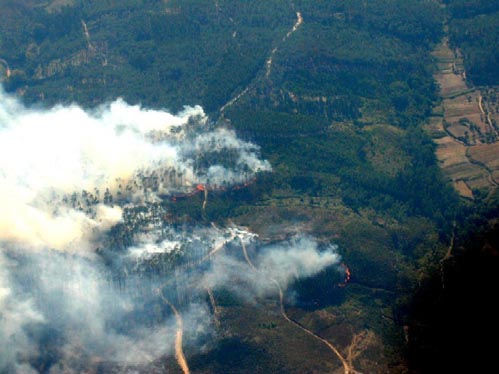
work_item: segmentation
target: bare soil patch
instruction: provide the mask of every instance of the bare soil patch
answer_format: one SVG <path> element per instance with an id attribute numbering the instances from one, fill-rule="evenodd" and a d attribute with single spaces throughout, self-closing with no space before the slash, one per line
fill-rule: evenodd
<path id="1" fill-rule="evenodd" d="M 494 143 L 490 144 L 484 144 L 469 148 L 469 154 L 472 159 L 476 161 L 485 165 L 489 170 L 494 171 L 499 170 L 499 143 Z"/>
<path id="2" fill-rule="evenodd" d="M 473 193 L 472 191 L 466 182 L 462 180 L 461 180 L 454 182 L 454 186 L 458 193 L 463 197 L 473 199 Z"/>
<path id="3" fill-rule="evenodd" d="M 441 95 L 445 97 L 459 93 L 467 90 L 468 88 L 464 80 L 461 75 L 455 74 L 451 71 L 445 70 L 443 71 L 445 72 L 436 74 L 435 78 L 440 87 L 440 91 Z"/>
<path id="4" fill-rule="evenodd" d="M 441 163 L 442 168 L 447 168 L 453 165 L 461 164 L 465 164 L 470 163 L 466 156 L 466 147 L 463 145 L 457 142 L 449 136 L 447 136 L 439 139 L 435 139 L 435 143 L 437 144 L 437 152 L 436 150 L 437 157 Z"/>
<path id="5" fill-rule="evenodd" d="M 466 74 L 463 67 L 463 60 L 459 51 L 454 51 L 448 46 L 448 41 L 445 37 L 443 41 L 433 52 L 438 71 L 433 75 L 440 87 L 440 93 L 443 98 L 441 106 L 431 120 L 427 128 L 437 146 L 436 154 L 444 173 L 452 182 L 456 190 L 462 197 L 473 198 L 473 190 L 497 188 L 499 176 L 499 147 L 496 124 L 498 115 L 499 97 L 497 88 L 478 89 L 469 87 L 466 81 Z"/>

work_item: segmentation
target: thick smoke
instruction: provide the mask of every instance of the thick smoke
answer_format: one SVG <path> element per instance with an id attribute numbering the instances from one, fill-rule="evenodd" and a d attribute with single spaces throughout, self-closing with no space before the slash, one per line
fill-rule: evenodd
<path id="1" fill-rule="evenodd" d="M 92 216 L 61 202 L 63 196 L 85 191 L 95 195 L 103 195 L 107 189 L 112 195 L 135 200 L 143 200 L 145 195 L 151 198 L 158 194 L 167 194 L 173 191 L 186 191 L 199 183 L 217 185 L 240 183 L 257 172 L 270 170 L 270 164 L 258 158 L 258 148 L 252 144 L 239 140 L 231 130 L 210 127 L 201 107 L 187 108 L 177 115 L 128 105 L 121 99 L 92 111 L 86 111 L 75 105 L 44 110 L 28 109 L 15 99 L 0 90 L 0 204 L 3 213 L 0 219 L 0 238 L 33 246 L 60 249 L 87 249 L 84 242 L 94 230 L 107 229 L 121 219 L 120 208 L 105 208 L 98 205 Z M 224 155 L 229 162 L 223 163 Z"/>
<path id="2" fill-rule="evenodd" d="M 328 267 L 339 263 L 340 258 L 336 250 L 336 246 L 332 246 L 322 249 L 316 240 L 308 236 L 298 236 L 289 241 L 269 245 L 265 245 L 258 242 L 258 237 L 243 230 L 237 230 L 238 238 L 248 247 L 253 249 L 251 260 L 247 252 L 250 264 L 228 253 L 223 253 L 212 260 L 212 269 L 204 274 L 203 284 L 215 289 L 220 288 L 229 289 L 247 301 L 252 301 L 256 297 L 263 297 L 275 295 L 276 291 L 275 282 L 277 282 L 284 290 L 296 280 L 316 275 Z"/>
<path id="3" fill-rule="evenodd" d="M 323 270 L 327 267 L 338 263 L 340 259 L 335 246 L 331 246 L 320 252 L 318 242 L 309 237 L 299 237 L 288 243 L 281 243 L 263 249 L 262 253 L 256 258 L 257 267 L 264 273 L 275 279 L 282 287 L 286 288 L 294 280 L 312 276 Z"/>
<path id="4" fill-rule="evenodd" d="M 162 357 L 173 356 L 177 322 L 172 304 L 176 306 L 183 319 L 185 344 L 194 344 L 198 350 L 213 334 L 211 312 L 206 303 L 206 288 L 227 288 L 248 301 L 257 297 L 275 295 L 276 289 L 268 279 L 276 280 L 285 289 L 297 278 L 311 276 L 339 261 L 334 247 L 321 250 L 313 238 L 301 237 L 286 243 L 263 246 L 255 235 L 239 228 L 193 227 L 176 228 L 163 219 L 168 214 L 162 200 L 166 195 L 183 193 L 188 195 L 199 184 L 208 185 L 211 189 L 247 182 L 259 172 L 271 170 L 269 163 L 259 158 L 258 147 L 237 138 L 234 131 L 211 125 L 201 107 L 188 108 L 176 115 L 129 105 L 120 100 L 89 111 L 74 105 L 43 109 L 27 108 L 14 97 L 0 91 L 0 317 L 0 372 L 10 374 L 40 373 L 78 373 L 90 370 L 102 372 L 148 372 Z M 251 247 L 255 270 L 241 256 L 242 243 Z"/>
<path id="5" fill-rule="evenodd" d="M 153 326 L 144 322 L 144 307 L 157 305 L 156 295 L 150 292 L 157 289 L 158 284 L 146 278 L 140 280 L 140 297 L 136 292 L 121 290 L 104 276 L 108 273 L 100 262 L 58 252 L 25 252 L 19 249 L 14 252 L 5 249 L 1 259 L 0 309 L 2 313 L 0 320 L 0 341 L 3 347 L 0 354 L 0 373 L 36 373 L 52 362 L 50 373 L 81 373 L 84 369 L 103 362 L 113 362 L 122 365 L 146 365 L 161 356 L 172 352 L 175 326 L 174 317 L 161 315 L 162 310 L 156 310 L 157 314 L 149 319 L 161 321 Z"/>
<path id="6" fill-rule="evenodd" d="M 2 252 L 0 252 L 0 316 L 0 342 L 2 345 L 0 352 L 0 371 L 6 371 L 24 373 L 35 372 L 27 363 L 19 363 L 17 358 L 21 355 L 29 356 L 34 354 L 34 347 L 30 344 L 30 340 L 24 328 L 27 326 L 44 322 L 44 318 L 38 310 L 34 307 L 33 302 L 28 296 L 16 293 L 11 287 L 11 282 L 9 275 L 10 262 L 4 257 Z"/>

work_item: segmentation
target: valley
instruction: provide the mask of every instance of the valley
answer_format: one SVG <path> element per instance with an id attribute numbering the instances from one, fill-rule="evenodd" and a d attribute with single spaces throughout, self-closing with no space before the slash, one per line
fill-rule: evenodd
<path id="1" fill-rule="evenodd" d="M 0 27 L 0 150 L 4 151 L 0 172 L 1 204 L 0 269 L 0 304 L 9 324 L 0 319 L 0 343 L 13 348 L 0 358 L 0 371 L 16 374 L 26 367 L 36 372 L 70 373 L 72 369 L 94 373 L 248 373 L 421 374 L 446 365 L 444 351 L 431 339 L 432 305 L 441 305 L 450 322 L 454 313 L 441 304 L 451 300 L 463 259 L 474 255 L 467 237 L 477 232 L 481 253 L 493 253 L 494 243 L 485 230 L 493 230 L 499 180 L 499 90 L 494 78 L 494 42 L 497 9 L 481 0 L 279 1 L 218 0 L 22 1 L 0 0 L 3 12 Z M 477 287 L 475 281 L 466 272 L 462 282 Z"/>

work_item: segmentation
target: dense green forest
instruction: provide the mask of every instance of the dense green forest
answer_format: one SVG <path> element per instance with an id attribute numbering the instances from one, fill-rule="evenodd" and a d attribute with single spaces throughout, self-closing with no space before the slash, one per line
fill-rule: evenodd
<path id="1" fill-rule="evenodd" d="M 277 0 L 263 4 L 243 2 L 226 2 L 222 7 L 224 14 L 218 14 L 214 5 L 195 1 L 169 2 L 171 9 L 166 13 L 163 1 L 78 1 L 72 6 L 64 7 L 57 11 L 46 12 L 42 7 L 20 12 L 3 25 L 0 49 L 12 66 L 13 74 L 6 87 L 11 91 L 26 86 L 30 87 L 24 95 L 27 101 L 36 102 L 43 98 L 47 103 L 76 101 L 88 105 L 94 105 L 121 95 L 129 102 L 178 110 L 184 105 L 201 104 L 208 110 L 216 110 L 227 101 L 236 89 L 243 86 L 263 64 L 272 40 L 282 34 L 293 14 L 287 5 Z M 85 40 L 83 21 L 88 27 L 90 41 Z M 237 28 L 237 37 L 231 37 Z"/>
<path id="2" fill-rule="evenodd" d="M 495 85 L 499 84 L 499 72 L 497 68 L 499 61 L 499 4 L 493 1 L 473 0 L 474 1 L 454 0 L 446 0 L 451 17 L 450 26 L 450 36 L 452 44 L 462 50 L 464 57 L 466 71 L 473 82 L 478 85 Z"/>
<path id="3" fill-rule="evenodd" d="M 401 6 L 396 1 L 364 2 L 351 0 L 344 2 L 324 2 L 318 5 L 307 2 L 294 4 L 306 17 L 303 27 L 286 44 L 280 41 L 296 20 L 293 10 L 286 2 L 221 2 L 219 6 L 192 1 L 171 1 L 167 13 L 162 1 L 139 1 L 121 2 L 83 1 L 50 13 L 38 7 L 3 25 L 0 52 L 11 65 L 12 75 L 6 83 L 7 90 L 23 92 L 25 101 L 51 103 L 76 101 L 85 105 L 94 105 L 119 96 L 130 102 L 176 110 L 187 104 L 202 104 L 208 112 L 214 112 L 250 83 L 253 90 L 230 108 L 226 116 L 240 133 L 263 146 L 264 155 L 272 160 L 275 166 L 288 171 L 276 175 L 280 183 L 310 195 L 333 194 L 342 198 L 354 209 L 366 206 L 404 216 L 408 214 L 430 214 L 448 207 L 446 189 L 427 188 L 433 193 L 418 197 L 425 190 L 422 186 L 439 183 L 438 168 L 432 160 L 432 145 L 415 129 L 430 113 L 436 90 L 431 74 L 430 47 L 441 35 L 441 10 L 434 2 L 410 1 Z M 399 165 L 393 162 L 388 173 L 383 171 L 384 149 L 387 141 L 401 155 Z M 278 48 L 269 79 L 257 79 L 274 44 Z M 378 128 L 371 129 L 371 125 L 395 126 L 408 132 Z M 414 142 L 425 144 L 425 151 L 413 146 Z M 314 181 L 305 187 L 299 179 Z M 89 33 L 89 41 L 85 38 L 83 22 Z M 381 132 L 391 133 L 389 141 Z M 310 152 L 297 152 L 305 147 Z"/>
<path id="4" fill-rule="evenodd" d="M 262 1 L 226 0 L 207 2 L 192 0 L 97 0 L 75 1 L 67 6 L 47 8 L 43 2 L 0 1 L 4 11 L 0 25 L 0 58 L 7 62 L 11 74 L 2 82 L 6 90 L 18 94 L 27 104 L 46 105 L 75 102 L 89 108 L 122 96 L 127 102 L 178 111 L 185 105 L 202 104 L 215 125 L 232 126 L 239 136 L 261 146 L 262 156 L 270 161 L 274 172 L 259 176 L 257 181 L 244 189 L 213 193 L 205 213 L 200 210 L 200 196 L 176 202 L 167 201 L 163 204 L 182 220 L 224 222 L 228 218 L 266 234 L 270 224 L 302 224 L 313 234 L 337 242 L 344 260 L 352 270 L 352 287 L 342 291 L 325 287 L 334 275 L 324 273 L 311 282 L 297 285 L 297 289 L 321 295 L 321 307 L 331 307 L 340 314 L 343 303 L 352 303 L 367 311 L 359 321 L 347 321 L 352 327 L 373 329 L 381 336 L 386 347 L 386 362 L 393 367 L 404 364 L 403 326 L 422 317 L 410 313 L 413 293 L 440 270 L 440 264 L 453 234 L 453 221 L 463 213 L 457 195 L 443 176 L 435 157 L 435 146 L 423 128 L 438 98 L 431 50 L 444 34 L 444 22 L 447 17 L 451 42 L 463 50 L 467 72 L 475 84 L 498 84 L 499 7 L 495 2 L 452 0 L 441 2 L 424 0 Z M 304 21 L 290 33 L 299 16 Z M 385 292 L 376 298 L 374 307 L 370 296 Z M 240 99 L 224 106 L 242 92 Z M 387 314 L 389 322 L 380 320 Z"/>

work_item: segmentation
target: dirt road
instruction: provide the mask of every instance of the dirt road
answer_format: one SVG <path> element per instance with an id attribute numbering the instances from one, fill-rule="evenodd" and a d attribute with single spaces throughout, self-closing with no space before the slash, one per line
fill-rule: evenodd
<path id="1" fill-rule="evenodd" d="M 5 59 L 1 59 L 0 57 L 0 64 L 3 64 L 5 68 L 5 77 L 8 78 L 10 77 L 11 73 L 11 71 L 8 63 Z"/>
<path id="2" fill-rule="evenodd" d="M 298 322 L 290 318 L 287 314 L 284 305 L 284 292 L 278 281 L 271 277 L 266 274 L 264 274 L 277 288 L 279 293 L 280 313 L 285 320 L 309 335 L 320 341 L 328 347 L 338 358 L 341 362 L 343 366 L 344 370 L 344 374 L 358 374 L 358 372 L 354 370 L 352 366 L 343 356 L 338 349 L 327 340 L 321 337 L 305 327 Z M 256 268 L 249 257 L 245 244 L 241 237 L 239 237 L 241 244 L 244 257 L 251 269 L 257 272 L 261 273 L 261 271 Z"/>
<path id="3" fill-rule="evenodd" d="M 202 207 L 203 212 L 205 212 L 208 200 L 208 187 L 206 186 L 204 186 L 204 198 L 203 202 Z"/>
<path id="4" fill-rule="evenodd" d="M 499 139 L 499 134 L 493 124 L 489 113 L 484 110 L 483 103 L 483 98 L 481 94 L 480 94 L 478 99 L 478 103 L 480 111 L 482 115 L 486 120 L 487 124 L 489 125 L 490 131 L 494 133 L 497 139 L 498 137 Z"/>
<path id="5" fill-rule="evenodd" d="M 295 32 L 299 29 L 303 22 L 303 18 L 300 12 L 296 12 L 297 18 L 297 20 L 290 31 L 283 37 L 282 42 L 283 43 Z M 272 49 L 271 53 L 266 61 L 266 72 L 265 77 L 267 78 L 270 76 L 273 62 L 273 59 L 275 55 L 278 50 L 277 46 Z"/>
<path id="6" fill-rule="evenodd" d="M 87 25 L 83 19 L 82 18 L 81 22 L 83 29 L 85 38 L 87 42 L 87 46 L 89 50 L 94 51 L 96 51 L 96 49 L 92 43 L 91 42 L 90 35 Z"/>
<path id="7" fill-rule="evenodd" d="M 177 326 L 175 342 L 175 356 L 178 364 L 182 370 L 184 374 L 189 374 L 190 372 L 188 364 L 183 351 L 183 321 L 181 315 L 175 307 L 164 295 L 161 288 L 158 288 L 157 291 L 159 295 L 163 302 L 169 306 L 174 314 L 176 320 Z"/>
<path id="8" fill-rule="evenodd" d="M 216 301 L 213 292 L 209 287 L 205 287 L 206 290 L 208 294 L 213 310 L 213 316 L 214 322 L 218 328 L 220 325 L 219 316 L 220 312 L 216 304 Z"/>
<path id="9" fill-rule="evenodd" d="M 233 105 L 244 96 L 245 96 L 260 78 L 256 75 L 255 79 L 249 83 L 247 87 L 237 95 L 222 106 L 219 110 L 222 119 L 226 110 Z M 278 46 L 276 44 L 272 49 L 268 57 L 265 62 L 265 78 L 270 77 L 274 56 L 278 50 Z M 297 31 L 299 27 L 303 24 L 303 18 L 301 12 L 296 12 L 297 19 L 290 31 L 281 39 L 283 44 L 293 33 Z"/>

